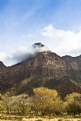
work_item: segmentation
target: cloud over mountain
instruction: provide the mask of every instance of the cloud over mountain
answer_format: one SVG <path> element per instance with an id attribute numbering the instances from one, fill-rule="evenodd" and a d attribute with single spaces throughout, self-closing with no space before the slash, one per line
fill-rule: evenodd
<path id="1" fill-rule="evenodd" d="M 22 47 L 15 51 L 14 51 L 10 54 L 9 55 L 4 53 L 0 52 L 0 60 L 4 62 L 4 64 L 6 64 L 8 66 L 15 64 L 24 60 L 27 59 L 31 58 L 33 56 L 38 52 L 49 51 L 49 49 L 44 45 L 40 43 L 36 43 L 30 47 Z"/>

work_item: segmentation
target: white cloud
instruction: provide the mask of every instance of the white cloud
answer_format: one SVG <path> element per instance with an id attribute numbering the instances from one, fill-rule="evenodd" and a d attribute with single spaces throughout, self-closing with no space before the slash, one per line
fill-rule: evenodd
<path id="1" fill-rule="evenodd" d="M 14 56 L 12 54 L 8 55 L 10 54 L 4 52 L 0 52 L 0 61 L 1 61 L 6 65 L 8 66 L 14 64 L 14 60 L 12 60 L 12 56 Z"/>
<path id="2" fill-rule="evenodd" d="M 77 31 L 79 32 L 68 30 L 56 29 L 52 24 L 48 24 L 50 25 L 44 27 L 42 33 L 43 36 L 47 38 L 47 39 L 51 41 L 51 43 L 57 43 L 57 47 L 56 48 L 54 44 L 54 47 L 57 53 L 61 54 L 59 55 L 64 55 L 68 54 L 69 55 L 76 56 L 78 53 L 78 55 L 81 54 L 81 50 L 80 52 L 81 48 L 81 30 Z"/>
<path id="3" fill-rule="evenodd" d="M 10 53 L 11 54 L 7 53 L 7 54 L 3 52 L 0 52 L 0 61 L 2 61 L 6 66 L 10 66 L 22 61 L 26 59 L 30 58 L 35 55 L 35 53 L 39 52 L 48 51 L 50 50 L 45 46 L 41 47 L 40 45 L 40 47 L 36 45 L 37 46 L 25 47 L 21 47 L 17 50 Z"/>
<path id="4" fill-rule="evenodd" d="M 4 52 L 0 52 L 0 61 L 4 61 L 6 57 L 6 54 Z"/>

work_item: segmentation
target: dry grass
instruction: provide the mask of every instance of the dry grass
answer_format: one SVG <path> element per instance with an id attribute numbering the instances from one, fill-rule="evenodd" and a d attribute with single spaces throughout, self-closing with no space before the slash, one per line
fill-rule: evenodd
<path id="1" fill-rule="evenodd" d="M 60 118 L 55 118 L 51 119 L 43 118 L 22 118 L 22 120 L 11 120 L 13 119 L 10 120 L 6 119 L 8 120 L 0 119 L 0 121 L 81 121 L 81 119 L 79 118 L 66 118 L 68 119 Z"/>
<path id="2" fill-rule="evenodd" d="M 23 118 L 22 121 L 81 121 L 81 119 L 79 118 L 69 118 L 65 119 L 63 118 L 55 118 L 51 119 L 43 118 L 37 118 L 39 119 L 35 118 L 31 118 L 29 119 Z"/>
<path id="3" fill-rule="evenodd" d="M 33 118 L 29 117 L 31 118 L 27 117 L 20 116 L 10 115 L 0 115 L 0 121 L 81 121 L 81 118 L 65 118 L 63 117 L 55 118 L 43 117 L 45 118 L 37 117 L 31 117 Z"/>

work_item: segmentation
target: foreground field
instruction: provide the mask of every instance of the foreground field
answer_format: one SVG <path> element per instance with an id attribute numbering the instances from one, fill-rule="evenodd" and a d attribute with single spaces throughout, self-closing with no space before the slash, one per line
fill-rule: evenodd
<path id="1" fill-rule="evenodd" d="M 80 118 L 76 118 L 68 117 L 67 118 L 63 117 L 51 117 L 53 118 L 49 117 L 32 117 L 22 116 L 8 115 L 0 115 L 0 121 L 81 121 L 81 116 Z"/>
<path id="2" fill-rule="evenodd" d="M 51 119 L 45 118 L 40 118 L 36 119 L 38 118 L 33 118 L 27 119 L 23 118 L 25 119 L 22 119 L 22 121 L 81 121 L 81 119 L 79 118 L 65 118 L 67 119 L 61 118 L 55 118 Z"/>
<path id="3" fill-rule="evenodd" d="M 10 119 L 12 120 L 7 120 L 1 119 L 0 121 L 81 121 L 81 119 L 79 118 L 65 118 L 67 119 L 61 118 L 55 118 L 51 119 L 43 118 L 24 118 L 21 120 L 14 120 Z"/>

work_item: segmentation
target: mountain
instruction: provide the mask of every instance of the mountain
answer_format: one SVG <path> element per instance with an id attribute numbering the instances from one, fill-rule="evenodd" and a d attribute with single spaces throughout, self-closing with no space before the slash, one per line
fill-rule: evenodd
<path id="1" fill-rule="evenodd" d="M 36 50 L 34 55 L 30 58 L 28 58 L 25 60 L 15 65 L 8 67 L 6 67 L 1 61 L 0 64 L 0 78 L 1 85 L 0 92 L 3 93 L 7 93 L 11 95 L 17 95 L 23 93 L 33 94 L 33 88 L 39 87 L 42 86 L 57 90 L 62 97 L 63 95 L 63 97 L 72 92 L 77 92 L 81 93 L 81 56 L 75 57 L 67 56 L 61 57 L 56 54 L 52 52 L 44 45 L 40 43 L 35 43 L 33 46 Z"/>

